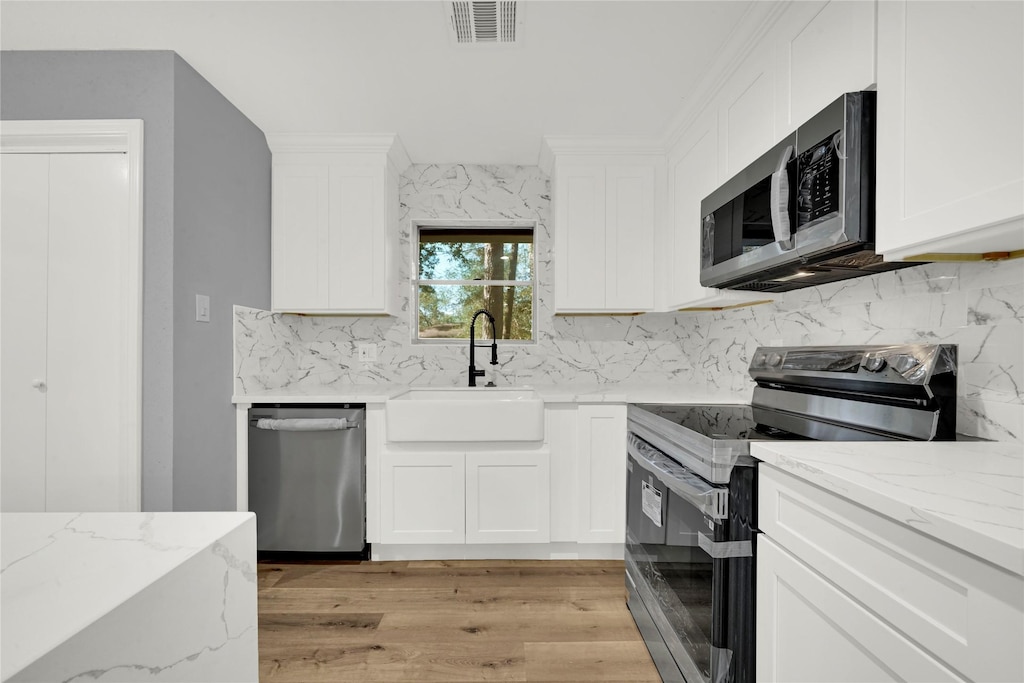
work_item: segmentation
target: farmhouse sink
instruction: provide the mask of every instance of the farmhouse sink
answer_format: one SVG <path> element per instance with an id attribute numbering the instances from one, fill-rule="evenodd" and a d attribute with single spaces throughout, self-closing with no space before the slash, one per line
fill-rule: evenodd
<path id="1" fill-rule="evenodd" d="M 543 401 L 533 389 L 516 387 L 455 387 L 433 388 L 411 388 L 385 403 L 387 440 L 395 442 L 437 442 L 538 441 L 543 439 L 544 431 Z"/>

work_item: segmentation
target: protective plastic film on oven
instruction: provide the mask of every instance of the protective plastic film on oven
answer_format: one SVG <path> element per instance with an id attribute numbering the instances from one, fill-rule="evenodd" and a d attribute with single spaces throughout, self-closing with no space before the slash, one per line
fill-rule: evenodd
<path id="1" fill-rule="evenodd" d="M 651 611 L 659 613 L 659 621 L 667 622 L 669 636 L 666 640 L 669 650 L 684 669 L 695 669 L 703 680 L 715 683 L 727 680 L 731 661 L 731 651 L 718 646 L 724 639 L 713 631 L 719 625 L 714 617 L 715 582 L 722 580 L 722 563 L 707 552 L 701 539 L 707 533 L 715 535 L 715 528 L 722 523 L 705 515 L 701 509 L 669 487 L 665 482 L 634 462 L 630 462 L 633 468 L 628 492 L 627 557 L 645 588 L 641 595 Z"/>

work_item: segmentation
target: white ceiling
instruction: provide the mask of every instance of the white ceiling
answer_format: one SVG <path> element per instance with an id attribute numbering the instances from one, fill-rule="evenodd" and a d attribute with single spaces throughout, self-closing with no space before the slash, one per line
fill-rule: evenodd
<path id="1" fill-rule="evenodd" d="M 0 47 L 6 50 L 81 49 L 164 49 L 176 51 L 267 134 L 358 134 L 397 133 L 415 163 L 537 164 L 542 136 L 662 136 L 751 4 L 745 1 L 641 0 L 527 0 L 522 6 L 521 46 L 458 47 L 450 42 L 442 0 L 313 1 L 192 1 L 50 2 L 0 1 Z"/>

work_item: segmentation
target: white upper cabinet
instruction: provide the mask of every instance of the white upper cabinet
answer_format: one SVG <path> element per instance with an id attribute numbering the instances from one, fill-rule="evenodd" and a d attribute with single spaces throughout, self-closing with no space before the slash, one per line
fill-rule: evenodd
<path id="1" fill-rule="evenodd" d="M 732 177 L 777 143 L 775 127 L 775 74 L 772 43 L 766 42 L 759 45 L 754 51 L 728 79 L 722 88 L 717 105 L 721 135 L 719 139 L 721 181 Z"/>
<path id="2" fill-rule="evenodd" d="M 877 249 L 889 260 L 910 260 L 936 253 L 968 255 L 1024 250 L 1024 4 L 1017 2 L 904 2 L 889 0 L 878 4 L 878 88 Z"/>
<path id="3" fill-rule="evenodd" d="M 875 36 L 876 3 L 859 1 L 835 1 L 831 2 L 798 2 L 791 5 L 780 20 L 774 39 L 776 71 L 776 138 L 773 144 L 818 113 L 842 94 L 871 88 L 876 82 Z"/>
<path id="4" fill-rule="evenodd" d="M 290 136 L 268 139 L 273 151 L 272 234 L 272 307 L 274 311 L 343 314 L 395 314 L 398 306 L 397 244 L 398 175 L 410 164 L 395 136 L 314 138 Z"/>
<path id="5" fill-rule="evenodd" d="M 552 145 L 554 171 L 553 175 L 555 294 L 555 313 L 627 313 L 654 310 L 654 229 L 664 201 L 665 160 L 662 155 L 627 154 L 591 156 L 563 153 Z"/>
<path id="6" fill-rule="evenodd" d="M 566 165 L 558 167 L 554 180 L 555 280 L 555 300 L 557 312 L 570 309 L 598 311 L 605 307 L 605 276 L 607 272 L 605 257 L 607 250 L 606 225 L 605 168 L 601 166 Z"/>
<path id="7" fill-rule="evenodd" d="M 783 138 L 845 92 L 869 89 L 875 82 L 875 2 L 801 2 L 788 5 L 735 69 L 724 74 L 721 87 L 702 111 L 694 115 L 676 137 L 668 153 L 669 218 L 666 234 L 659 239 L 659 258 L 666 260 L 657 271 L 661 274 L 659 310 L 729 308 L 767 299 L 763 293 L 713 289 L 700 286 L 700 202 L 723 182 L 736 175 Z"/>
<path id="8" fill-rule="evenodd" d="M 665 274 L 665 286 L 660 289 L 668 296 L 658 307 L 668 309 L 714 309 L 744 305 L 752 301 L 765 299 L 764 294 L 703 287 L 700 283 L 701 239 L 701 201 L 719 184 L 719 120 L 716 112 L 710 112 L 697 121 L 674 146 L 669 155 L 668 177 L 670 198 L 668 234 L 663 249 L 659 249 L 659 255 L 669 261 L 658 271 Z"/>
<path id="9" fill-rule="evenodd" d="M 681 308 L 717 294 L 719 290 L 701 287 L 699 280 L 700 254 L 700 206 L 702 199 L 714 189 L 719 180 L 718 168 L 719 154 L 718 118 L 714 114 L 705 116 L 693 125 L 674 147 L 669 156 L 668 176 L 670 199 L 670 235 L 664 254 L 670 261 L 662 271 L 671 285 L 666 308 Z"/>

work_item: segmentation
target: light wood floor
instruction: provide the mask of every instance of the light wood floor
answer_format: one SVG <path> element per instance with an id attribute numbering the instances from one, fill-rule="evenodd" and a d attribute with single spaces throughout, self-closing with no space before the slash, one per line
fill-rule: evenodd
<path id="1" fill-rule="evenodd" d="M 429 562 L 373 562 L 338 564 L 259 564 L 259 626 L 260 680 L 290 682 L 339 681 L 442 681 L 448 683 L 468 681 L 653 682 L 661 681 L 625 604 L 624 570 L 622 561 L 437 561 Z"/>

